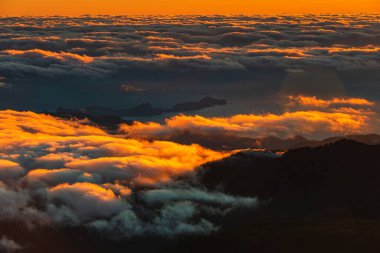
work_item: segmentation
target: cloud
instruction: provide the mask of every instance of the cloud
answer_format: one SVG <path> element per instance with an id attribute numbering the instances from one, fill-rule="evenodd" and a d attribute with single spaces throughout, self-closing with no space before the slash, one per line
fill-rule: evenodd
<path id="1" fill-rule="evenodd" d="M 263 17 L 231 17 L 222 22 L 216 17 L 206 17 L 188 16 L 169 19 L 160 16 L 148 21 L 142 17 L 131 19 L 127 17 L 82 17 L 81 19 L 56 17 L 48 19 L 50 26 L 40 24 L 37 18 L 19 19 L 15 23 L 5 18 L 0 19 L 4 32 L 0 40 L 0 63 L 12 60 L 13 66 L 0 65 L 0 71 L 13 70 L 13 75 L 17 75 L 16 69 L 46 75 L 53 73 L 64 73 L 72 75 L 74 68 L 74 73 L 87 75 L 132 72 L 154 68 L 164 71 L 183 71 L 182 64 L 188 66 L 186 71 L 201 70 L 237 70 L 246 71 L 253 67 L 260 69 L 274 69 L 301 68 L 309 65 L 330 66 L 337 69 L 355 69 L 380 68 L 378 57 L 380 52 L 377 22 L 369 15 L 348 16 L 301 16 L 276 17 L 276 21 Z M 162 24 L 165 26 L 143 26 L 147 23 Z M 45 70 L 39 68 L 42 63 L 49 64 Z M 177 25 L 180 23 L 188 23 L 185 27 Z M 32 32 L 36 30 L 40 31 L 38 35 Z M 102 28 L 106 23 L 107 29 Z"/>
<path id="2" fill-rule="evenodd" d="M 28 191 L 24 189 L 14 190 L 14 185 L 10 186 L 0 181 L 0 203 L 2 207 L 0 211 L 0 221 L 3 222 L 21 221 L 30 228 L 32 228 L 35 226 L 42 226 L 50 222 L 49 218 L 42 212 L 41 212 L 34 206 L 29 205 L 31 199 L 30 195 Z"/>
<path id="3" fill-rule="evenodd" d="M 254 114 L 239 114 L 226 117 L 206 117 L 198 115 L 176 115 L 170 118 L 165 119 L 165 123 L 151 122 L 142 122 L 136 121 L 131 124 L 121 124 L 120 131 L 132 138 L 139 138 L 153 140 L 182 140 L 186 143 L 192 140 L 185 140 L 191 138 L 195 141 L 200 138 L 197 143 L 212 143 L 209 139 L 218 136 L 227 138 L 231 141 L 252 142 L 257 138 L 261 138 L 272 136 L 283 138 L 291 138 L 297 135 L 301 135 L 313 138 L 318 137 L 323 138 L 327 136 L 340 135 L 344 135 L 367 132 L 378 132 L 378 126 L 377 113 L 375 110 L 376 103 L 372 101 L 362 98 L 349 97 L 343 98 L 335 97 L 327 99 L 322 99 L 315 96 L 306 96 L 302 95 L 294 96 L 289 95 L 281 98 L 284 105 L 284 112 L 276 114 L 272 113 Z"/>
<path id="4" fill-rule="evenodd" d="M 182 145 L 171 142 L 159 141 L 152 142 L 132 139 L 125 139 L 124 136 L 111 135 L 96 127 L 89 125 L 88 120 L 80 121 L 64 120 L 55 118 L 51 116 L 29 112 L 8 111 L 0 111 L 0 143 L 2 147 L 0 151 L 4 160 L 11 159 L 7 161 L 1 161 L 3 173 L 21 173 L 21 169 L 17 167 L 16 162 L 27 169 L 70 169 L 66 170 L 47 171 L 29 172 L 27 178 L 41 178 L 59 177 L 67 175 L 84 177 L 78 174 L 78 170 L 84 173 L 89 173 L 105 182 L 113 181 L 117 179 L 133 181 L 135 183 L 147 184 L 168 181 L 173 177 L 183 173 L 190 172 L 196 167 L 208 161 L 219 159 L 228 155 L 203 148 L 197 145 Z"/>
<path id="5" fill-rule="evenodd" d="M 17 222 L 26 225 L 30 230 L 39 227 L 78 227 L 91 229 L 115 238 L 150 235 L 159 236 L 175 236 L 185 234 L 211 233 L 217 229 L 219 225 L 213 220 L 205 217 L 222 216 L 234 208 L 245 207 L 250 208 L 256 204 L 256 199 L 234 197 L 220 193 L 209 193 L 205 190 L 184 182 L 177 184 L 177 178 L 193 174 L 196 168 L 205 163 L 225 157 L 230 153 L 212 151 L 197 145 L 183 145 L 166 141 L 148 141 L 128 138 L 124 135 L 110 134 L 92 125 L 86 120 L 64 120 L 43 114 L 7 110 L 0 112 L 0 203 L 0 222 Z"/>
<path id="6" fill-rule="evenodd" d="M 214 117 L 208 118 L 197 115 L 193 116 L 181 115 L 175 116 L 169 119 L 166 119 L 165 124 L 150 122 L 146 123 L 136 122 L 132 125 L 122 125 L 120 129 L 131 137 L 138 138 L 157 139 L 164 138 L 182 130 L 187 129 L 195 132 L 214 133 L 224 133 L 231 134 L 243 137 L 252 137 L 256 138 L 269 136 L 290 137 L 301 133 L 306 136 L 318 136 L 357 133 L 365 131 L 368 125 L 369 117 L 366 115 L 343 112 L 326 112 L 313 110 L 311 111 L 305 111 L 285 112 L 281 114 L 258 114 L 236 115 L 229 117 Z"/>
<path id="7" fill-rule="evenodd" d="M 79 55 L 71 53 L 63 52 L 58 52 L 60 53 L 38 49 L 35 49 L 31 50 L 5 50 L 1 52 L 3 53 L 14 56 L 19 56 L 32 59 L 35 58 L 53 58 L 59 61 L 77 61 L 83 63 L 89 63 L 93 61 L 93 58 L 86 56 Z"/>
<path id="8" fill-rule="evenodd" d="M 16 163 L 8 160 L 4 160 L 0 159 L 0 179 L 4 180 L 5 179 L 17 178 L 18 177 L 24 174 L 24 170 Z"/>
<path id="9" fill-rule="evenodd" d="M 185 201 L 194 201 L 212 204 L 218 204 L 230 206 L 236 205 L 241 206 L 253 206 L 256 202 L 256 200 L 251 198 L 235 197 L 229 196 L 219 192 L 212 193 L 208 193 L 198 189 L 194 188 L 193 189 L 163 189 L 151 190 L 144 193 L 144 199 L 149 203 L 160 203 L 175 202 L 180 200 Z"/>
<path id="10" fill-rule="evenodd" d="M 289 106 L 293 106 L 297 105 L 309 107 L 319 107 L 326 108 L 332 106 L 374 106 L 375 102 L 362 98 L 340 98 L 324 99 L 320 99 L 315 96 L 309 97 L 311 96 L 304 96 L 301 95 L 297 96 L 289 96 L 288 98 L 290 101 L 288 105 Z"/>
<path id="11" fill-rule="evenodd" d="M 195 206 L 190 202 L 185 201 L 165 206 L 161 211 L 159 216 L 154 220 L 152 227 L 152 232 L 158 231 L 159 234 L 172 236 L 178 234 L 207 234 L 216 230 L 213 224 L 208 221 L 204 219 L 194 223 L 189 222 L 196 214 L 197 210 Z"/>
<path id="12" fill-rule="evenodd" d="M 0 240 L 0 250 L 5 253 L 11 253 L 20 251 L 22 248 L 21 246 L 14 241 L 3 236 Z"/>
<path id="13" fill-rule="evenodd" d="M 161 60 L 198 60 L 196 59 L 205 60 L 211 60 L 212 58 L 206 55 L 202 55 L 184 56 L 179 56 L 167 54 L 157 54 L 155 57 L 156 59 Z"/>
<path id="14" fill-rule="evenodd" d="M 348 94 L 355 96 L 370 96 L 378 91 L 377 80 L 380 66 L 379 58 L 380 50 L 378 23 L 374 15 L 309 15 L 289 16 L 279 17 L 254 17 L 248 16 L 214 17 L 189 16 L 185 17 L 156 17 L 149 19 L 141 17 L 84 16 L 80 18 L 70 17 L 58 17 L 0 18 L 0 76 L 6 77 L 7 89 L 2 89 L 0 93 L 4 108 L 39 110 L 53 110 L 58 107 L 82 108 L 93 105 L 120 108 L 128 108 L 147 101 L 165 108 L 173 104 L 204 96 L 213 95 L 223 97 L 230 101 L 237 100 L 237 91 L 244 90 L 244 94 L 238 102 L 253 107 L 252 103 L 257 101 L 255 97 L 272 96 L 287 79 L 290 70 L 306 71 L 311 68 L 326 68 L 340 79 Z M 158 99 L 162 94 L 169 99 Z M 306 83 L 303 87 L 316 85 Z M 50 93 L 48 97 L 43 97 L 46 92 Z M 129 94 L 126 100 L 124 91 Z M 366 83 L 365 90 L 362 83 Z"/>
<path id="15" fill-rule="evenodd" d="M 99 179 L 88 173 L 78 170 L 64 168 L 62 169 L 34 169 L 28 172 L 28 173 L 24 178 L 29 187 L 34 187 L 53 186 L 65 183 L 86 182 L 95 182 Z"/>
<path id="16" fill-rule="evenodd" d="M 72 184 L 65 183 L 53 187 L 48 190 L 50 199 L 52 197 L 52 202 L 57 201 L 65 203 L 65 207 L 70 208 L 81 221 L 92 220 L 95 218 L 107 218 L 112 217 L 124 209 L 126 204 L 119 200 L 112 190 L 106 189 L 96 184 L 85 182 L 79 182 Z M 59 207 L 57 207 L 58 211 Z"/>

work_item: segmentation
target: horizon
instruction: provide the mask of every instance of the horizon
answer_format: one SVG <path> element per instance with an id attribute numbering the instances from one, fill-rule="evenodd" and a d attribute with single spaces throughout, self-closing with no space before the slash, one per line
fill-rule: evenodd
<path id="1" fill-rule="evenodd" d="M 244 15 L 251 14 L 262 14 L 277 15 L 283 13 L 294 14 L 317 13 L 350 13 L 354 14 L 363 13 L 376 13 L 380 12 L 380 7 L 375 0 L 365 0 L 358 2 L 354 0 L 347 1 L 337 0 L 316 0 L 305 2 L 293 0 L 289 0 L 280 2 L 276 0 L 263 1 L 259 0 L 248 3 L 244 0 L 240 0 L 232 2 L 227 0 L 217 1 L 213 0 L 199 1 L 183 1 L 179 3 L 173 0 L 153 0 L 131 1 L 127 2 L 120 0 L 115 0 L 106 2 L 102 0 L 97 0 L 90 3 L 85 0 L 56 1 L 38 0 L 31 1 L 25 0 L 3 0 L 0 4 L 0 15 L 13 15 L 17 16 L 28 15 L 67 15 L 74 16 L 86 14 L 127 15 L 133 14 L 142 15 L 151 14 L 155 15 L 160 14 L 190 14 L 197 15 L 230 14 Z"/>
<path id="2" fill-rule="evenodd" d="M 33 17 L 37 18 L 44 17 L 71 17 L 69 18 L 76 17 L 108 17 L 106 16 L 115 17 L 147 17 L 151 16 L 152 17 L 156 16 L 160 17 L 193 16 L 199 16 L 206 17 L 208 16 L 213 17 L 217 16 L 226 17 L 231 17 L 246 16 L 250 17 L 259 16 L 282 17 L 287 16 L 326 16 L 324 15 L 331 16 L 349 16 L 372 15 L 370 16 L 376 15 L 380 15 L 380 11 L 375 12 L 325 12 L 315 13 L 311 12 L 299 13 L 289 13 L 285 12 L 279 13 L 266 13 L 238 14 L 240 13 L 232 14 L 217 14 L 219 13 L 211 14 L 196 14 L 198 13 L 190 14 L 101 14 L 103 13 L 95 14 L 91 14 L 87 13 L 75 15 L 61 15 L 57 14 L 41 15 L 36 14 L 24 15 L 1 15 L 0 13 L 0 18 L 4 18 Z"/>

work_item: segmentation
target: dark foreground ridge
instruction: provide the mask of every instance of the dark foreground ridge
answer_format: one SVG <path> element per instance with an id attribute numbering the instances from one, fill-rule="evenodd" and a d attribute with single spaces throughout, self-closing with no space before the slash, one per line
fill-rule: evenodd
<path id="1" fill-rule="evenodd" d="M 225 221 L 223 231 L 208 238 L 200 238 L 184 241 L 179 247 L 184 252 L 193 252 L 198 244 L 206 251 L 211 250 L 217 252 L 229 252 L 233 250 L 237 252 L 379 252 L 380 226 L 380 146 L 363 144 L 350 140 L 341 140 L 333 144 L 312 148 L 301 148 L 289 151 L 282 157 L 274 159 L 247 154 L 238 154 L 220 161 L 206 165 L 206 169 L 198 172 L 201 182 L 210 189 L 223 188 L 225 192 L 237 195 L 256 196 L 260 199 L 262 204 L 254 211 L 240 212 L 231 216 Z"/>
<path id="2" fill-rule="evenodd" d="M 249 148 L 253 148 L 273 150 L 288 150 L 303 147 L 317 147 L 336 142 L 344 139 L 353 140 L 362 143 L 373 145 L 380 145 L 380 136 L 376 134 L 351 135 L 330 137 L 322 140 L 310 140 L 298 135 L 293 137 L 283 139 L 273 136 L 269 136 L 260 138 L 242 137 L 230 134 L 216 133 L 205 133 L 188 130 L 183 130 L 164 137 L 164 140 L 167 140 L 183 144 L 191 144 L 195 143 L 214 150 L 232 150 Z"/>

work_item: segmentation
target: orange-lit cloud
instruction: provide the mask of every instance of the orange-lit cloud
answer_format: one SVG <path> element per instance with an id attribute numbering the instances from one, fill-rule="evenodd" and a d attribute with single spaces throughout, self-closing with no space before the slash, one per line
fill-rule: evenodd
<path id="1" fill-rule="evenodd" d="M 96 127 L 88 125 L 87 121 L 74 121 L 57 119 L 51 116 L 29 112 L 0 111 L 0 153 L 10 161 L 3 161 L 0 165 L 2 172 L 19 164 L 14 164 L 22 150 L 29 151 L 34 158 L 34 166 L 39 166 L 37 171 L 31 170 L 26 177 L 30 179 L 37 179 L 47 182 L 59 182 L 66 174 L 66 183 L 74 180 L 85 181 L 91 181 L 114 182 L 118 180 L 127 180 L 139 184 L 154 184 L 158 182 L 168 182 L 172 177 L 191 171 L 196 167 L 208 161 L 222 158 L 227 154 L 215 152 L 196 145 L 181 145 L 171 142 L 158 141 L 154 142 L 142 141 L 122 138 L 124 136 L 111 135 Z M 46 169 L 61 169 L 53 171 L 46 171 Z"/>
<path id="2" fill-rule="evenodd" d="M 290 96 L 288 106 L 290 108 L 297 106 L 305 107 L 304 109 L 289 111 L 279 114 L 258 114 L 236 115 L 229 117 L 214 117 L 208 118 L 197 115 L 193 116 L 183 115 L 178 115 L 165 120 L 165 124 L 161 124 L 154 122 L 143 123 L 135 121 L 133 125 L 122 125 L 120 129 L 131 137 L 153 139 L 159 138 L 164 139 L 174 134 L 184 130 L 188 130 L 201 133 L 215 133 L 232 134 L 237 136 L 254 138 L 270 136 L 289 137 L 299 134 L 306 136 L 310 136 L 343 135 L 370 131 L 376 128 L 377 123 L 376 118 L 376 113 L 369 109 L 355 108 L 351 106 L 367 107 L 376 105 L 375 103 L 361 98 L 333 98 L 329 100 L 320 99 L 316 97 L 298 96 Z M 328 108 L 333 105 L 336 107 Z"/>
<path id="3" fill-rule="evenodd" d="M 264 54 L 271 54 L 271 53 L 283 55 L 287 57 L 306 57 L 310 56 L 307 52 L 307 50 L 296 48 L 288 48 L 284 49 L 278 48 L 265 48 L 261 49 L 257 48 L 258 49 L 249 49 L 248 48 L 247 53 Z"/>
<path id="4" fill-rule="evenodd" d="M 169 59 L 180 59 L 187 60 L 196 59 L 211 60 L 211 57 L 210 57 L 206 55 L 202 55 L 186 56 L 178 56 L 167 54 L 157 54 L 156 57 L 156 59 L 162 60 Z"/>
<path id="5" fill-rule="evenodd" d="M 25 173 L 23 168 L 17 163 L 7 160 L 0 159 L 0 180 L 4 180 L 7 179 L 12 178 L 12 179 L 20 176 L 24 174 Z"/>
<path id="6" fill-rule="evenodd" d="M 126 203 L 119 201 L 117 196 L 113 192 L 113 191 L 92 183 L 84 182 L 78 182 L 80 183 L 70 184 L 64 183 L 51 188 L 48 190 L 51 198 L 63 201 L 69 205 L 67 206 L 76 213 L 81 220 L 90 220 L 95 218 L 102 218 L 111 217 L 125 208 Z"/>
<path id="7" fill-rule="evenodd" d="M 23 222 L 31 228 L 38 226 L 71 226 L 89 227 L 101 233 L 121 238 L 147 234 L 155 234 L 172 236 L 181 234 L 200 234 L 209 233 L 216 230 L 216 226 L 206 219 L 194 223 L 194 217 L 199 214 L 199 206 L 212 206 L 220 216 L 232 208 L 241 206 L 248 207 L 255 205 L 257 199 L 230 196 L 225 194 L 208 192 L 203 189 L 195 189 L 183 182 L 177 192 L 174 181 L 176 177 L 193 171 L 198 166 L 206 162 L 225 157 L 228 153 L 215 152 L 197 145 L 185 145 L 164 141 L 148 141 L 129 139 L 122 135 L 112 135 L 94 126 L 90 126 L 88 121 L 68 120 L 58 119 L 48 115 L 7 110 L 0 112 L 0 204 L 2 208 L 0 215 L 0 221 L 16 221 Z M 147 220 L 140 219 L 133 207 L 137 210 L 156 210 L 146 214 L 150 216 Z M 176 211 L 186 207 L 186 216 L 176 217 Z M 139 203 L 133 201 L 136 197 L 140 199 Z M 169 213 L 168 208 L 175 210 Z M 168 188 L 164 191 L 157 190 Z"/>
<path id="8" fill-rule="evenodd" d="M 288 99 L 290 100 L 289 105 L 290 106 L 298 105 L 302 106 L 313 107 L 319 107 L 326 108 L 334 105 L 335 106 L 371 106 L 375 105 L 375 103 L 366 99 L 360 98 L 342 98 L 322 99 L 318 98 L 315 96 L 304 96 L 300 95 L 298 96 L 289 96 Z"/>
<path id="9" fill-rule="evenodd" d="M 22 83 L 34 82 L 35 76 L 53 76 L 58 75 L 68 81 L 73 78 L 116 76 L 121 75 L 132 76 L 136 72 L 144 72 L 144 88 L 150 90 L 151 86 L 157 87 L 148 77 L 159 71 L 168 84 L 174 81 L 168 79 L 173 74 L 186 75 L 185 79 L 192 78 L 200 78 L 201 73 L 220 72 L 215 74 L 223 78 L 235 74 L 247 80 L 245 73 L 255 70 L 279 70 L 304 69 L 314 66 L 328 68 L 335 71 L 347 70 L 376 71 L 380 68 L 379 55 L 379 42 L 376 36 L 378 21 L 376 14 L 364 15 L 314 15 L 264 16 L 226 16 L 222 17 L 180 16 L 137 16 L 132 18 L 128 16 L 84 16 L 80 18 L 68 17 L 39 17 L 0 19 L 0 25 L 6 32 L 0 41 L 3 46 L 0 56 L 0 70 L 4 79 L 0 81 L 0 88 L 12 88 L 13 80 L 27 79 Z M 127 92 L 139 92 L 141 89 L 126 85 L 123 90 Z M 62 97 L 58 97 L 54 107 L 60 106 Z M 41 33 L 35 34 L 34 29 L 40 29 Z M 85 84 L 78 81 L 78 88 Z M 200 83 L 209 81 L 202 78 Z M 24 30 L 32 32 L 20 32 Z M 93 82 L 101 82 L 97 79 Z"/>
<path id="10" fill-rule="evenodd" d="M 142 137 L 153 139 L 172 132 L 189 128 L 197 131 L 231 133 L 242 136 L 282 135 L 286 136 L 295 133 L 315 134 L 319 133 L 330 134 L 365 131 L 371 122 L 372 117 L 377 117 L 374 112 L 362 113 L 361 108 L 341 107 L 320 111 L 316 110 L 285 112 L 281 114 L 265 114 L 237 115 L 223 118 L 179 115 L 167 120 L 165 124 L 136 122 L 133 126 L 122 125 L 120 129 L 128 134 L 111 134 L 91 124 L 86 120 L 63 120 L 47 115 L 30 112 L 0 111 L 0 204 L 2 208 L 0 220 L 13 220 L 25 222 L 30 226 L 47 225 L 81 226 L 88 227 L 102 233 L 121 238 L 146 234 L 173 235 L 209 233 L 217 229 L 215 224 L 202 217 L 199 222 L 194 222 L 194 217 L 210 209 L 205 207 L 212 206 L 212 215 L 222 216 L 234 207 L 252 207 L 257 203 L 255 198 L 236 197 L 217 192 L 209 192 L 185 181 L 175 182 L 175 178 L 193 172 L 196 167 L 206 162 L 222 158 L 232 153 L 217 152 L 197 145 L 182 145 L 167 141 L 151 141 L 136 139 Z M 141 220 L 137 214 L 139 209 L 150 218 Z M 185 215 L 178 216 L 178 210 L 187 210 Z M 345 105 L 360 104 L 356 100 L 346 100 L 353 102 Z"/>
<path id="11" fill-rule="evenodd" d="M 31 50 L 24 50 L 26 51 L 20 50 L 10 50 L 0 51 L 3 53 L 11 55 L 19 55 L 33 58 L 34 57 L 38 58 L 39 57 L 49 57 L 54 58 L 61 61 L 72 60 L 78 61 L 84 63 L 89 63 L 95 60 L 91 57 L 83 55 L 73 54 L 75 53 L 62 52 L 56 53 L 58 52 L 54 52 L 38 49 L 33 49 Z"/>
<path id="12" fill-rule="evenodd" d="M 50 192 L 58 192 L 64 190 L 70 190 L 77 191 L 84 195 L 91 197 L 96 198 L 103 201 L 111 201 L 115 199 L 116 199 L 116 197 L 114 193 L 110 190 L 108 190 L 95 184 L 85 182 L 81 183 L 76 183 L 72 185 L 66 183 L 58 185 L 54 187 L 49 189 Z"/>
<path id="13" fill-rule="evenodd" d="M 226 118 L 207 118 L 200 116 L 190 116 L 182 115 L 167 119 L 165 125 L 154 123 L 146 123 L 136 122 L 131 126 L 127 125 L 123 125 L 121 129 L 132 137 L 141 138 L 153 138 L 172 134 L 173 132 L 186 129 L 203 132 L 224 132 L 247 137 L 264 137 L 270 135 L 282 137 L 290 137 L 300 133 L 307 136 L 318 135 L 347 134 L 360 132 L 366 130 L 368 118 L 366 115 L 362 115 L 334 112 L 308 111 L 298 111 L 296 112 L 286 112 L 279 115 L 273 114 L 251 115 L 237 115 Z"/>

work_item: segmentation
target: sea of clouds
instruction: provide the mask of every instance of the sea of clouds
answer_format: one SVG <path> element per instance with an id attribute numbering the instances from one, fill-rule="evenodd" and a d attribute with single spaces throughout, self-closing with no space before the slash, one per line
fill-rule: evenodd
<path id="1" fill-rule="evenodd" d="M 48 110 L 61 106 L 74 107 L 96 105 L 127 107 L 143 102 L 172 105 L 176 102 L 191 99 L 198 99 L 202 96 L 213 95 L 244 102 L 246 107 L 252 103 L 252 98 L 258 101 L 256 107 L 263 103 L 260 98 L 270 99 L 284 86 L 302 82 L 301 86 L 292 91 L 296 94 L 307 89 L 327 95 L 370 96 L 373 100 L 380 66 L 380 22 L 376 15 L 329 15 L 269 16 L 101 16 L 63 17 L 0 17 L 0 95 L 4 105 L 16 109 L 31 109 Z M 336 86 L 340 89 L 337 95 Z"/>

